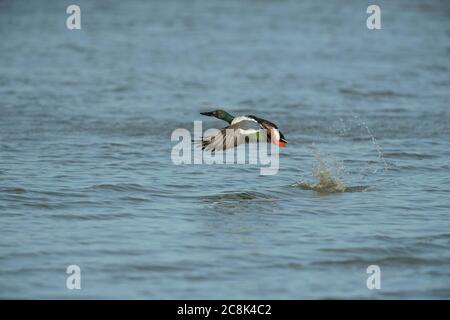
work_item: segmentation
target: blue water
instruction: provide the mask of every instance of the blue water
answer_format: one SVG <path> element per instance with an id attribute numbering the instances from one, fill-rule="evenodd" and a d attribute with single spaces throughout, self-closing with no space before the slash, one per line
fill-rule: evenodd
<path id="1" fill-rule="evenodd" d="M 0 298 L 159 298 L 366 298 L 371 299 L 450 298 L 450 113 L 449 108 L 450 6 L 448 1 L 376 1 L 381 8 L 382 30 L 366 29 L 368 1 L 85 1 L 76 1 L 81 8 L 82 30 L 66 29 L 66 1 L 0 1 Z M 280 173 L 261 177 L 258 165 L 173 165 L 171 132 L 178 127 L 193 130 L 193 120 L 204 120 L 204 128 L 224 126 L 219 120 L 201 116 L 199 112 L 219 106 L 234 114 L 253 114 L 275 122 L 290 142 L 280 153 Z M 81 267 L 81 290 L 66 289 L 66 267 L 74 264 Z M 381 290 L 369 290 L 366 285 L 368 265 L 378 265 L 381 270 Z M 344 183 L 343 193 L 323 181 Z"/>

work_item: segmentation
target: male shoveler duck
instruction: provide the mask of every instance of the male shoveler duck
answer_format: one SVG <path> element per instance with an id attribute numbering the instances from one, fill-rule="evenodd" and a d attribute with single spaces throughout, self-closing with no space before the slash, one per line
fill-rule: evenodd
<path id="1" fill-rule="evenodd" d="M 203 137 L 202 141 L 202 150 L 210 151 L 229 149 L 250 141 L 258 141 L 263 138 L 262 134 L 266 135 L 267 142 L 271 141 L 275 144 L 281 147 L 285 147 L 287 141 L 284 136 L 275 124 L 271 122 L 253 115 L 248 115 L 235 117 L 223 110 L 214 110 L 216 111 L 204 112 L 199 113 L 208 116 L 212 116 L 225 121 L 230 125 L 222 129 L 217 134 Z"/>

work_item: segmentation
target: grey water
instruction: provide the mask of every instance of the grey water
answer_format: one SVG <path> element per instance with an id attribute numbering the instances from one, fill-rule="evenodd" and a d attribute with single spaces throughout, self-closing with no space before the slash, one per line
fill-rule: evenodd
<path id="1" fill-rule="evenodd" d="M 450 91 L 450 6 L 448 1 L 375 1 L 381 8 L 381 30 L 368 30 L 366 25 L 368 1 L 85 1 L 75 1 L 81 7 L 81 30 L 66 29 L 66 1 L 2 1 L 0 10 L 0 298 L 168 299 L 172 298 L 373 299 L 450 298 Z M 234 114 L 253 114 L 276 123 L 289 141 L 286 148 L 280 149 L 280 167 L 277 175 L 261 176 L 258 165 L 173 165 L 171 133 L 177 128 L 193 129 L 193 121 L 202 119 L 205 128 L 225 126 L 221 121 L 198 114 L 219 106 Z M 77 264 L 81 270 L 81 290 L 66 289 L 66 267 Z M 381 269 L 381 289 L 369 290 L 366 284 L 370 264 Z"/>

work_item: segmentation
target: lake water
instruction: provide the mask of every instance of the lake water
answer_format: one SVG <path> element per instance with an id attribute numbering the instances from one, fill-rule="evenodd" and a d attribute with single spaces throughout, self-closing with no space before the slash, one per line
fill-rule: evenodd
<path id="1" fill-rule="evenodd" d="M 450 298 L 450 113 L 449 108 L 450 6 L 448 1 L 380 1 L 382 30 L 366 29 L 367 1 L 86 1 L 75 1 L 81 8 L 82 30 L 66 29 L 66 1 L 0 1 L 0 298 L 137 298 L 141 299 L 198 298 L 360 298 L 369 299 Z M 289 142 L 280 152 L 280 169 L 277 175 L 262 176 L 256 165 L 173 165 L 171 132 L 178 127 L 193 130 L 193 120 L 202 120 L 205 128 L 224 126 L 224 122 L 198 114 L 219 106 L 234 114 L 253 114 L 277 123 Z M 66 289 L 66 269 L 70 265 L 81 266 L 81 290 Z M 381 267 L 381 290 L 369 290 L 366 285 L 368 265 Z"/>

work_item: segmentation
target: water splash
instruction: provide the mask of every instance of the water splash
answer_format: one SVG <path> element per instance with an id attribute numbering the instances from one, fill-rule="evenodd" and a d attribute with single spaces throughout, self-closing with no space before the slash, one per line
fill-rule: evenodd
<path id="1" fill-rule="evenodd" d="M 366 141 L 371 144 L 376 152 L 376 159 L 367 159 L 364 166 L 363 166 L 357 171 L 347 172 L 348 175 L 358 174 L 360 183 L 369 176 L 376 174 L 380 169 L 381 165 L 384 172 L 387 172 L 390 168 L 384 156 L 381 146 L 371 130 L 364 120 L 361 119 L 357 114 L 347 119 L 340 118 L 339 123 L 334 125 L 337 130 L 337 135 L 342 138 L 350 138 L 357 141 Z"/>
<path id="2" fill-rule="evenodd" d="M 379 161 L 383 163 L 384 167 L 384 171 L 388 171 L 389 167 L 385 159 L 380 145 L 370 129 L 366 123 L 366 122 L 360 119 L 359 116 L 355 115 L 354 118 L 358 120 L 359 125 L 364 128 L 367 132 L 371 140 L 372 144 L 375 148 L 378 154 L 378 157 Z M 374 173 L 376 173 L 377 172 L 376 168 Z"/>
<path id="3" fill-rule="evenodd" d="M 313 166 L 312 174 L 314 178 L 314 182 L 301 181 L 293 185 L 303 189 L 316 191 L 320 193 L 355 192 L 361 191 L 365 191 L 369 188 L 363 185 L 353 186 L 348 186 L 342 178 L 344 175 L 348 177 L 353 176 L 354 171 L 349 169 L 344 166 L 344 161 L 339 161 L 335 160 L 332 162 L 324 160 L 314 142 L 312 145 L 315 162 Z M 337 132 L 337 136 L 342 138 L 347 137 L 361 140 L 360 133 L 364 136 L 362 140 L 368 139 L 377 152 L 377 161 L 370 160 L 366 160 L 362 168 L 356 172 L 359 177 L 359 184 L 369 176 L 377 173 L 380 163 L 386 172 L 389 168 L 385 159 L 380 145 L 366 122 L 360 119 L 358 115 L 353 117 L 356 122 L 346 121 L 342 118 L 339 119 L 340 125 Z M 336 128 L 336 124 L 333 126 Z"/>
<path id="4" fill-rule="evenodd" d="M 313 145 L 315 158 L 316 162 L 313 167 L 313 175 L 316 181 L 314 182 L 301 181 L 294 185 L 303 189 L 309 190 L 313 190 L 322 193 L 333 193 L 344 192 L 348 189 L 340 177 L 340 173 L 343 169 L 343 165 L 335 166 L 330 166 L 321 158 L 319 150 Z"/>

